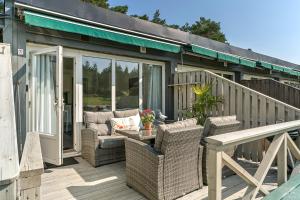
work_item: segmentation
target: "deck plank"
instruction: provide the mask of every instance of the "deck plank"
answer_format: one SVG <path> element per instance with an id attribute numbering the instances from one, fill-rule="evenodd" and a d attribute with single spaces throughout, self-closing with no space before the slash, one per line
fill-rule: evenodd
<path id="1" fill-rule="evenodd" d="M 79 157 L 75 159 L 80 163 L 78 164 L 55 168 L 45 170 L 45 172 L 42 176 L 42 185 L 41 187 L 42 199 L 47 200 L 70 200 L 74 199 L 79 200 L 92 200 L 96 199 L 111 200 L 117 199 L 124 200 L 130 199 L 131 200 L 146 200 L 143 196 L 132 189 L 126 186 L 125 162 L 121 162 L 103 166 L 101 167 L 95 168 L 90 165 L 84 160 Z M 222 194 L 224 199 L 240 199 L 246 190 L 246 186 L 247 186 L 243 180 L 237 176 L 232 176 L 222 180 Z M 185 196 L 178 199 L 180 200 L 198 200 L 200 199 L 207 200 L 208 188 L 206 185 L 201 189 L 188 194 Z M 267 177 L 263 187 L 267 190 L 273 190 L 276 186 L 276 173 L 273 170 Z M 257 166 L 250 164 L 244 164 L 243 166 L 253 175 Z"/>

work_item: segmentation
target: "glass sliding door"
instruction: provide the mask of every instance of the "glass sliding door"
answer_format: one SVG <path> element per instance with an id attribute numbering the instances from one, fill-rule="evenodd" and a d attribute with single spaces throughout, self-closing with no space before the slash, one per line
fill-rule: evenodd
<path id="1" fill-rule="evenodd" d="M 143 107 L 144 109 L 149 108 L 155 111 L 155 112 L 160 111 L 162 111 L 162 66 L 158 65 L 143 64 L 142 77 L 143 95 L 142 93 L 143 99 Z"/>
<path id="2" fill-rule="evenodd" d="M 116 67 L 115 71 L 116 75 L 115 74 L 116 80 L 116 109 L 138 108 L 139 106 L 139 63 L 123 61 L 116 61 Z"/>
<path id="3" fill-rule="evenodd" d="M 112 60 L 108 59 L 92 57 L 85 57 L 85 55 L 82 59 L 83 71 L 83 107 L 84 111 L 108 111 L 112 109 L 111 91 L 112 81 L 111 83 L 112 77 Z"/>

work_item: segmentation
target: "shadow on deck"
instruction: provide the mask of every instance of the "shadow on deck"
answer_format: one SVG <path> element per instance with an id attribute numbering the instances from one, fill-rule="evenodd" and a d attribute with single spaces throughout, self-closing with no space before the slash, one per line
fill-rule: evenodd
<path id="1" fill-rule="evenodd" d="M 85 200 L 99 199 L 104 200 L 112 200 L 116 199 L 121 200 L 138 200 L 145 199 L 144 197 L 126 185 L 125 162 L 121 162 L 96 168 L 93 167 L 80 157 L 75 159 L 80 163 L 72 165 L 50 169 L 46 170 L 42 177 L 42 199 L 47 200 L 66 200 L 70 199 Z M 231 176 L 223 180 L 222 187 L 223 199 L 240 199 L 246 190 L 246 185 L 244 181 L 237 176 Z M 200 190 L 195 191 L 181 198 L 181 200 L 208 199 L 207 196 L 208 188 L 206 186 Z M 276 170 L 271 169 L 265 180 L 263 187 L 268 190 L 273 190 L 276 186 Z M 254 163 L 252 163 L 241 161 L 244 168 L 253 174 L 258 166 Z"/>

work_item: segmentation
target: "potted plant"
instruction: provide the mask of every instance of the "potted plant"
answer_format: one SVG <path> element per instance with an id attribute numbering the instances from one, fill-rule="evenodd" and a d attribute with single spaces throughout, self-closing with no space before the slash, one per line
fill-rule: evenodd
<path id="1" fill-rule="evenodd" d="M 212 83 L 211 83 L 201 86 L 194 86 L 193 89 L 194 94 L 195 92 L 196 97 L 195 101 L 193 103 L 191 108 L 188 108 L 186 113 L 187 117 L 191 118 L 193 117 L 197 118 L 197 120 L 198 124 L 203 125 L 207 117 L 209 117 L 211 112 L 213 108 L 218 106 L 218 104 L 223 103 L 223 98 L 219 96 L 216 96 L 212 95 Z"/>
<path id="2" fill-rule="evenodd" d="M 141 120 L 145 129 L 147 130 L 151 130 L 152 128 L 152 124 L 155 119 L 155 115 L 153 111 L 150 109 L 146 109 L 139 115 L 141 116 Z"/>

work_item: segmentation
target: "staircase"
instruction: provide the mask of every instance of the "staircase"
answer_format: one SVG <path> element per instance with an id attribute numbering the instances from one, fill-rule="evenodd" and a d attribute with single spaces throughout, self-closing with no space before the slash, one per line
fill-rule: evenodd
<path id="1" fill-rule="evenodd" d="M 174 119 L 181 120 L 185 118 L 184 114 L 186 109 L 191 107 L 192 103 L 195 99 L 195 96 L 192 91 L 192 87 L 196 85 L 203 85 L 211 83 L 213 86 L 212 91 L 213 95 L 222 96 L 224 100 L 224 104 L 220 105 L 209 114 L 212 116 L 219 116 L 236 115 L 238 120 L 242 122 L 242 129 L 245 129 L 274 124 L 280 122 L 292 121 L 300 118 L 300 109 L 266 95 L 258 91 L 249 88 L 235 82 L 229 80 L 204 69 L 203 71 L 199 71 L 178 73 L 175 74 L 173 81 L 169 86 L 174 88 Z M 262 140 L 262 141 L 250 143 L 239 147 L 238 154 L 246 159 L 256 161 L 261 161 L 268 144 L 267 140 Z"/>

